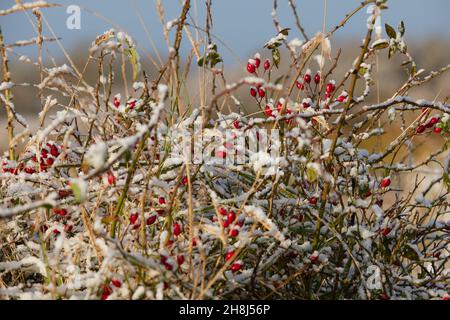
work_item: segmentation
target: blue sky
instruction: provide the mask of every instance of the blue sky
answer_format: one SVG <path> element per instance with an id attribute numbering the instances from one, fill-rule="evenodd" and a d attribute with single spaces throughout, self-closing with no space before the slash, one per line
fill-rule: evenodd
<path id="1" fill-rule="evenodd" d="M 62 39 L 62 43 L 68 49 L 72 49 L 83 41 L 90 41 L 98 34 L 112 27 L 113 20 L 117 28 L 122 28 L 131 34 L 137 41 L 139 45 L 151 51 L 149 41 L 137 15 L 142 16 L 157 46 L 163 55 L 167 50 L 161 35 L 161 26 L 156 12 L 154 0 L 62 0 L 57 2 L 64 6 L 75 4 L 82 7 L 81 30 L 67 30 L 65 23 L 68 16 L 65 7 L 48 9 L 44 11 L 45 16 L 54 30 Z M 219 49 L 227 61 L 244 58 L 262 45 L 275 34 L 271 16 L 273 0 L 213 0 L 214 34 L 227 44 L 231 50 L 218 43 Z M 448 22 L 450 9 L 450 1 L 446 0 L 388 0 L 389 10 L 383 12 L 383 21 L 395 26 L 401 20 L 405 21 L 407 29 L 407 38 L 418 40 L 433 36 L 445 37 L 445 41 L 450 41 Z M 5 17 L 0 17 L 0 24 L 4 32 L 7 42 L 20 39 L 27 39 L 34 36 L 33 29 L 24 13 L 18 13 Z M 324 0 L 296 0 L 300 16 L 309 35 L 321 30 L 324 5 Z M 357 7 L 360 1 L 356 0 L 327 0 L 327 26 L 331 27 L 340 21 L 348 11 Z M 338 33 L 338 37 L 356 38 L 364 36 L 367 13 L 363 10 L 349 22 L 347 27 Z M 279 16 L 283 26 L 295 28 L 292 16 L 286 0 L 280 0 Z M 163 0 L 167 21 L 176 18 L 181 10 L 180 0 Z M 204 0 L 198 0 L 200 21 L 204 24 Z M 0 9 L 8 8 L 14 4 L 14 0 L 1 0 Z M 58 55 L 58 50 L 56 46 L 51 49 L 53 54 Z M 296 30 L 291 33 L 291 37 L 300 35 Z"/>

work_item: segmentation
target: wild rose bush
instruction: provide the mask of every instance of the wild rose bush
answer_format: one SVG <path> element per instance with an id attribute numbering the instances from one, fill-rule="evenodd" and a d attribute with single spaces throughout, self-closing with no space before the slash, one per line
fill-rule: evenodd
<path id="1" fill-rule="evenodd" d="M 405 26 L 402 22 L 397 30 L 387 24 L 383 33 L 379 20 L 387 1 L 365 1 L 332 30 L 308 37 L 298 22 L 304 42 L 292 37 L 297 31 L 283 28 L 273 13 L 277 34 L 242 69 L 242 80 L 231 84 L 226 81 L 218 46 L 211 42 L 209 20 L 202 43 L 196 43 L 188 31 L 190 0 L 186 0 L 179 18 L 166 23 L 158 1 L 166 38 L 172 40 L 169 55 L 158 74 L 150 75 L 142 70 L 136 43 L 124 32 L 110 30 L 93 40 L 88 59 L 98 68 L 96 83 L 84 81 L 83 72 L 71 66 L 45 67 L 41 61 L 22 56 L 18 60 L 40 67 L 41 81 L 35 85 L 42 104 L 39 130 L 30 134 L 25 119 L 14 110 L 14 85 L 8 63 L 15 49 L 1 41 L 3 69 L 0 98 L 7 111 L 9 147 L 2 158 L 0 225 L 0 296 L 5 299 L 227 299 L 231 298 L 288 299 L 448 299 L 449 263 L 449 120 L 450 104 L 445 101 L 416 100 L 408 93 L 446 72 L 450 66 L 432 72 L 418 68 L 404 41 Z M 341 53 L 332 52 L 331 37 L 358 11 L 367 9 L 369 14 L 360 53 L 346 74 L 333 74 Z M 391 99 L 377 103 L 368 103 L 374 83 L 373 74 L 377 54 L 401 55 L 409 76 L 401 87 L 393 89 Z M 420 135 L 439 141 L 440 146 L 422 162 L 399 155 L 401 148 L 413 153 Z M 200 73 L 199 101 L 190 103 L 182 83 L 188 80 L 190 68 Z M 29 44 L 44 45 L 40 8 L 51 6 L 43 1 L 1 13 L 33 9 L 41 32 Z M 383 145 L 382 152 L 372 152 L 366 146 L 400 126 L 402 134 Z M 440 175 L 428 181 L 420 170 L 438 162 Z M 183 44 L 192 46 L 188 62 L 181 64 L 179 50 Z M 244 113 L 243 92 L 259 112 Z M 122 77 L 125 88 L 117 89 L 112 85 Z M 113 74 L 114 65 L 121 65 L 122 74 Z M 290 67 L 281 75 L 277 67 Z M 132 80 L 125 71 L 127 67 L 133 71 Z M 197 67 L 191 63 L 197 57 Z"/>

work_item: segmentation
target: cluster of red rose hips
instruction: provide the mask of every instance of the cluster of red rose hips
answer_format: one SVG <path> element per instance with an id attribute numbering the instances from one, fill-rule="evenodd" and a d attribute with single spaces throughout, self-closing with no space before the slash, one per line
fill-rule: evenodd
<path id="1" fill-rule="evenodd" d="M 435 125 L 438 124 L 440 121 L 441 120 L 437 117 L 432 117 L 426 122 L 419 125 L 416 130 L 416 133 L 420 134 L 426 131 L 426 129 L 430 129 L 434 127 L 433 131 L 436 133 L 441 133 L 442 129 L 441 127 Z"/>
<path id="2" fill-rule="evenodd" d="M 256 53 L 253 58 L 248 60 L 247 65 L 247 70 L 250 74 L 254 74 L 257 75 L 257 69 L 260 67 L 261 63 L 261 58 L 259 53 Z M 266 92 L 265 88 L 260 85 L 258 85 L 258 86 L 250 88 L 250 95 L 256 99 L 257 99 L 258 104 L 261 103 L 262 99 L 266 96 Z M 270 62 L 267 58 L 264 62 L 263 66 L 264 70 L 264 73 L 270 69 Z"/>
<path id="3" fill-rule="evenodd" d="M 103 284 L 101 287 L 101 300 L 106 300 L 112 293 L 113 292 L 111 286 L 107 284 Z M 121 288 L 122 284 L 120 280 L 113 278 L 111 281 L 112 286 L 117 288 Z"/>
<path id="4" fill-rule="evenodd" d="M 310 68 L 308 69 L 303 77 L 301 77 L 297 80 L 296 85 L 299 90 L 305 90 L 306 86 L 312 93 L 311 83 L 313 79 L 316 87 L 320 84 L 321 80 L 321 74 L 318 70 L 312 79 Z M 323 99 L 325 102 L 332 96 L 332 94 L 336 89 L 336 84 L 334 80 L 330 80 L 325 87 L 325 93 Z M 344 90 L 336 99 L 337 102 L 342 102 L 346 101 L 348 95 Z M 325 104 L 324 108 L 329 108 L 329 104 Z M 304 108 L 310 107 L 304 105 Z"/>
<path id="5" fill-rule="evenodd" d="M 284 99 L 280 99 L 276 106 L 276 111 L 277 111 L 279 115 L 287 114 L 291 114 L 292 112 L 292 110 L 286 106 L 285 107 L 286 103 Z M 273 105 L 270 103 L 268 104 L 267 104 L 264 111 L 267 117 L 275 117 Z"/>
<path id="6" fill-rule="evenodd" d="M 259 53 L 256 53 L 252 59 L 248 59 L 247 66 L 247 71 L 251 74 L 257 74 L 257 70 L 260 66 L 261 62 L 261 57 Z M 270 61 L 267 59 L 266 59 L 263 64 L 264 72 L 268 71 L 270 68 Z"/>
<path id="7" fill-rule="evenodd" d="M 299 90 L 303 90 L 308 89 L 311 94 L 315 93 L 321 84 L 321 74 L 318 70 L 312 78 L 311 69 L 308 69 L 303 76 L 296 80 L 296 85 Z M 287 107 L 287 103 L 281 98 L 274 107 L 272 103 L 267 103 L 264 109 L 264 112 L 267 117 L 273 117 L 292 114 L 292 110 Z M 336 89 L 336 85 L 334 80 L 330 80 L 324 87 L 325 91 L 323 99 L 324 103 L 323 107 L 327 109 L 329 108 L 329 101 L 333 93 Z M 261 58 L 258 52 L 253 58 L 252 58 L 247 61 L 247 70 L 249 73 L 257 75 L 257 71 L 261 64 Z M 250 95 L 255 98 L 258 105 L 261 105 L 262 100 L 266 97 L 266 90 L 261 86 L 250 87 Z M 348 93 L 344 91 L 334 100 L 341 103 L 346 101 L 348 97 Z M 310 97 L 302 100 L 302 105 L 304 109 L 311 107 L 313 103 Z M 264 63 L 264 72 L 270 69 L 270 62 L 267 58 Z M 233 124 L 236 129 L 239 129 L 242 125 L 236 120 Z M 291 118 L 284 121 L 289 124 L 293 123 Z M 311 86 L 312 81 L 314 81 L 315 86 L 314 90 Z M 276 115 L 275 111 L 279 111 Z M 321 90 L 322 86 L 318 89 Z"/>
<path id="8" fill-rule="evenodd" d="M 50 167 L 52 166 L 56 158 L 59 156 L 60 152 L 60 148 L 55 144 L 46 143 L 46 144 L 40 151 L 40 157 L 39 161 L 40 169 L 41 171 L 45 171 Z M 33 162 L 37 162 L 37 157 L 35 154 L 32 158 Z"/>
<path id="9" fill-rule="evenodd" d="M 74 224 L 69 220 L 71 219 L 71 215 L 69 214 L 67 209 L 63 208 L 53 208 L 52 211 L 54 220 L 57 222 L 61 222 L 63 224 L 65 233 L 69 234 L 72 232 Z M 49 227 L 44 224 L 39 227 L 40 232 L 45 233 L 48 229 Z M 58 229 L 54 228 L 52 232 L 56 235 L 58 235 L 61 233 Z"/>
<path id="10" fill-rule="evenodd" d="M 147 226 L 153 225 L 156 221 L 158 216 L 164 216 L 166 210 L 162 207 L 166 204 L 166 201 L 164 197 L 158 197 L 158 202 L 161 207 L 160 208 L 155 210 L 157 214 L 151 214 L 151 215 L 147 217 L 146 222 L 145 220 Z M 139 213 L 135 212 L 135 213 L 130 214 L 129 219 L 130 224 L 134 230 L 139 228 L 140 224 L 141 224 L 139 220 Z"/>
<path id="11" fill-rule="evenodd" d="M 305 89 L 305 84 L 309 86 L 312 80 L 311 74 L 311 70 L 309 69 L 304 73 L 306 74 L 298 79 L 297 80 L 296 85 L 298 89 L 303 90 Z M 319 71 L 315 74 L 314 78 L 314 82 L 316 86 L 320 83 L 321 77 L 320 71 Z M 327 89 L 328 87 L 330 89 L 329 93 L 330 93 L 335 90 L 333 88 L 331 91 L 332 86 L 327 85 Z"/>
<path id="12" fill-rule="evenodd" d="M 48 143 L 40 149 L 40 157 L 39 161 L 40 171 L 45 171 L 54 164 L 55 160 L 61 154 L 60 148 L 55 144 Z M 16 175 L 22 171 L 28 174 L 36 173 L 36 169 L 31 165 L 25 165 L 22 161 L 18 164 L 14 161 L 4 161 L 2 165 L 2 170 L 4 173 L 8 172 Z M 38 155 L 34 154 L 31 156 L 31 160 L 36 163 L 38 162 L 37 156 Z"/>
<path id="13" fill-rule="evenodd" d="M 53 210 L 54 216 L 57 221 L 61 221 L 64 225 L 64 230 L 67 234 L 71 233 L 73 229 L 73 225 L 70 221 L 71 217 L 68 213 L 67 209 L 61 208 L 53 208 Z M 59 230 L 55 229 L 52 231 L 56 234 L 60 234 Z"/>
<path id="14" fill-rule="evenodd" d="M 127 101 L 126 106 L 128 109 L 133 110 L 136 106 L 137 100 L 135 99 L 131 99 Z M 113 102 L 113 104 L 116 109 L 118 109 L 120 105 L 121 101 L 121 96 L 122 95 L 118 94 L 114 97 Z"/>
<path id="15" fill-rule="evenodd" d="M 236 261 L 232 263 L 230 269 L 232 272 L 236 272 L 242 269 L 243 265 L 242 261 Z M 229 261 L 234 258 L 235 252 L 234 250 L 228 250 L 226 254 L 225 255 L 225 260 L 228 261 Z"/>
<path id="16" fill-rule="evenodd" d="M 166 270 L 171 271 L 173 270 L 173 264 L 171 260 L 166 255 L 162 254 L 160 258 L 160 263 L 164 266 Z M 172 234 L 176 237 L 177 237 L 181 234 L 183 230 L 182 225 L 180 222 L 176 221 L 172 224 Z M 185 260 L 184 255 L 181 254 L 176 256 L 176 261 L 179 267 L 180 266 L 184 263 Z M 165 245 L 169 248 L 173 245 L 174 241 L 169 239 Z M 195 237 L 192 241 L 192 246 L 196 246 L 196 245 Z"/>
<path id="17" fill-rule="evenodd" d="M 227 231 L 228 235 L 234 238 L 238 236 L 239 234 L 239 230 L 243 225 L 245 221 L 244 219 L 238 219 L 234 210 L 228 210 L 224 208 L 220 208 L 219 210 L 220 216 L 219 220 L 225 230 Z M 214 222 L 218 220 L 217 216 L 213 216 L 212 220 Z"/>
<path id="18" fill-rule="evenodd" d="M 173 270 L 173 265 L 168 257 L 164 255 L 161 255 L 160 259 L 160 263 L 164 266 L 166 270 L 171 271 Z M 177 265 L 180 266 L 184 263 L 185 260 L 184 255 L 180 254 L 181 255 L 177 255 L 176 260 Z"/>
<path id="19" fill-rule="evenodd" d="M 23 164 L 20 164 L 18 167 L 15 161 L 5 160 L 2 164 L 2 171 L 5 173 L 9 173 L 7 172 L 17 175 L 23 168 Z"/>

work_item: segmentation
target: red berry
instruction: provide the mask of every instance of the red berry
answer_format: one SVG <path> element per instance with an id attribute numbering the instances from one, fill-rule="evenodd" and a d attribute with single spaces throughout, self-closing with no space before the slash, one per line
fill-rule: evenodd
<path id="1" fill-rule="evenodd" d="M 259 68 L 261 61 L 259 57 L 258 56 L 260 55 L 255 55 L 254 59 L 255 61 L 255 67 L 258 68 Z"/>
<path id="2" fill-rule="evenodd" d="M 225 208 L 220 208 L 219 211 L 220 214 L 224 216 L 227 215 L 228 212 L 227 211 Z"/>
<path id="3" fill-rule="evenodd" d="M 416 130 L 416 131 L 418 134 L 422 133 L 426 130 L 426 126 L 424 125 L 419 125 Z"/>
<path id="4" fill-rule="evenodd" d="M 111 172 L 109 172 L 108 175 L 108 184 L 110 185 L 114 185 L 116 180 L 116 179 L 113 173 Z"/>
<path id="5" fill-rule="evenodd" d="M 186 175 L 182 180 L 183 185 L 187 185 L 188 183 L 188 179 Z"/>
<path id="6" fill-rule="evenodd" d="M 129 108 L 132 109 L 134 108 L 136 104 L 136 100 L 133 100 L 129 102 Z"/>
<path id="7" fill-rule="evenodd" d="M 250 94 L 252 97 L 256 97 L 257 93 L 257 92 L 256 88 L 252 87 L 250 89 Z"/>
<path id="8" fill-rule="evenodd" d="M 441 133 L 442 129 L 441 127 L 435 127 L 433 131 L 436 133 Z"/>
<path id="9" fill-rule="evenodd" d="M 316 73 L 314 77 L 314 82 L 317 84 L 319 84 L 320 80 L 320 74 L 318 73 Z"/>
<path id="10" fill-rule="evenodd" d="M 388 227 L 387 228 L 383 228 L 381 231 L 381 233 L 383 236 L 387 236 L 391 231 L 392 229 Z"/>
<path id="11" fill-rule="evenodd" d="M 328 83 L 326 86 L 326 92 L 329 94 L 333 92 L 334 91 L 334 87 L 332 83 Z"/>
<path id="12" fill-rule="evenodd" d="M 156 222 L 157 217 L 156 215 L 151 215 L 151 216 L 147 218 L 146 223 L 147 225 L 151 225 Z"/>
<path id="13" fill-rule="evenodd" d="M 439 122 L 439 119 L 435 117 L 432 117 L 428 122 L 426 125 L 427 128 L 431 128 L 432 127 L 437 123 Z"/>
<path id="14" fill-rule="evenodd" d="M 156 210 L 156 211 L 159 216 L 163 216 L 165 214 L 165 210 L 163 209 L 160 209 Z"/>
<path id="15" fill-rule="evenodd" d="M 133 224 L 134 225 L 137 221 L 139 217 L 138 213 L 134 213 L 132 214 L 131 214 L 129 218 L 130 224 Z"/>
<path id="16" fill-rule="evenodd" d="M 160 205 L 164 205 L 166 202 L 164 197 L 159 197 L 158 201 Z"/>
<path id="17" fill-rule="evenodd" d="M 267 70 L 270 68 L 270 62 L 267 58 L 264 63 L 264 69 Z"/>
<path id="18" fill-rule="evenodd" d="M 240 263 L 235 262 L 237 263 L 233 263 L 231 267 L 231 271 L 236 272 L 240 270 L 241 270 L 242 266 L 242 264 Z"/>
<path id="19" fill-rule="evenodd" d="M 55 145 L 51 145 L 50 148 L 50 152 L 52 156 L 57 157 L 59 156 L 59 152 L 56 146 Z"/>
<path id="20" fill-rule="evenodd" d="M 112 279 L 111 282 L 115 287 L 120 288 L 122 285 L 121 281 L 117 279 Z"/>
<path id="21" fill-rule="evenodd" d="M 430 124 L 431 123 L 434 125 L 439 122 L 440 119 L 436 117 L 432 117 L 430 120 Z"/>
<path id="22" fill-rule="evenodd" d="M 106 300 L 109 296 L 110 294 L 111 296 L 112 291 L 110 287 L 106 285 L 104 285 L 103 288 L 101 296 L 101 300 Z"/>
<path id="23" fill-rule="evenodd" d="M 272 110 L 268 104 L 265 108 L 265 112 L 266 116 L 271 117 L 273 116 Z"/>
<path id="24" fill-rule="evenodd" d="M 249 62 L 248 61 L 247 67 L 247 71 L 252 74 L 255 73 L 256 69 L 256 66 L 253 64 Z"/>
<path id="25" fill-rule="evenodd" d="M 229 235 L 233 237 L 237 237 L 239 233 L 240 232 L 236 229 L 232 229 L 231 231 L 230 229 Z"/>
<path id="26" fill-rule="evenodd" d="M 230 210 L 228 213 L 227 218 L 229 222 L 230 223 L 234 222 L 234 221 L 236 218 L 236 213 L 234 211 Z"/>
<path id="27" fill-rule="evenodd" d="M 296 83 L 297 88 L 301 90 L 304 90 L 304 84 L 302 82 L 298 81 Z"/>
<path id="28" fill-rule="evenodd" d="M 67 211 L 66 209 L 59 209 L 57 213 L 58 215 L 62 216 L 66 216 L 68 212 Z"/>
<path id="29" fill-rule="evenodd" d="M 24 168 L 26 169 L 24 169 L 27 174 L 31 174 L 35 173 L 35 169 L 34 168 L 26 167 Z"/>
<path id="30" fill-rule="evenodd" d="M 58 194 L 60 198 L 64 198 L 70 195 L 70 191 L 69 190 L 61 189 L 58 192 Z"/>
<path id="31" fill-rule="evenodd" d="M 234 128 L 236 129 L 240 129 L 241 127 L 241 123 L 237 120 L 236 119 L 233 123 Z"/>
<path id="32" fill-rule="evenodd" d="M 118 108 L 120 104 L 120 100 L 116 97 L 114 98 L 114 102 L 113 102 L 115 107 Z"/>
<path id="33" fill-rule="evenodd" d="M 276 107 L 279 114 L 281 114 L 283 110 L 283 104 L 282 102 L 278 102 L 277 106 Z"/>
<path id="34" fill-rule="evenodd" d="M 173 234 L 176 236 L 180 235 L 182 230 L 181 225 L 177 222 L 176 221 L 173 225 Z"/>
<path id="35" fill-rule="evenodd" d="M 173 270 L 173 266 L 172 265 L 168 263 L 164 263 L 164 268 L 165 266 L 166 270 L 170 271 Z"/>
<path id="36" fill-rule="evenodd" d="M 177 255 L 177 261 L 178 265 L 182 265 L 184 262 L 184 257 L 183 255 L 179 255 L 178 257 Z"/>
<path id="37" fill-rule="evenodd" d="M 380 184 L 381 187 L 384 188 L 388 187 L 391 183 L 391 180 L 389 178 L 386 178 L 382 179 L 382 180 Z"/>
<path id="38" fill-rule="evenodd" d="M 337 101 L 342 102 L 346 99 L 346 96 L 342 95 L 338 97 L 337 100 Z"/>
<path id="39" fill-rule="evenodd" d="M 313 263 L 317 262 L 317 261 L 319 257 L 319 255 L 317 253 L 313 253 L 310 257 L 310 261 Z"/>
<path id="40" fill-rule="evenodd" d="M 48 151 L 44 149 L 41 151 L 41 154 L 42 158 L 45 158 L 43 159 L 47 158 L 48 154 Z"/>
<path id="41" fill-rule="evenodd" d="M 310 107 L 310 104 L 307 102 L 303 102 L 302 105 L 304 109 L 306 109 Z"/>
<path id="42" fill-rule="evenodd" d="M 136 230 L 140 227 L 140 223 L 138 223 L 133 225 L 132 224 L 132 229 L 135 230 Z"/>
<path id="43" fill-rule="evenodd" d="M 225 229 L 226 228 L 229 226 L 230 222 L 229 223 L 228 219 L 224 219 L 226 220 L 222 220 L 222 225 Z"/>
<path id="44" fill-rule="evenodd" d="M 317 203 L 317 198 L 316 197 L 313 197 L 309 198 L 309 203 L 313 205 L 316 205 Z"/>
<path id="45" fill-rule="evenodd" d="M 226 158 L 227 153 L 224 151 L 217 151 L 216 153 L 216 157 L 224 159 L 225 158 Z"/>
<path id="46" fill-rule="evenodd" d="M 54 159 L 53 158 L 49 158 L 46 160 L 46 164 L 49 166 L 53 165 L 54 161 Z"/>
<path id="47" fill-rule="evenodd" d="M 265 96 L 265 89 L 261 88 L 259 88 L 258 91 L 258 95 L 260 98 L 264 98 Z"/>
<path id="48" fill-rule="evenodd" d="M 230 251 L 228 251 L 225 256 L 225 260 L 227 261 L 231 260 L 234 255 L 234 251 L 232 250 Z"/>
<path id="49" fill-rule="evenodd" d="M 309 74 L 305 74 L 304 79 L 305 82 L 309 84 L 311 81 L 311 75 Z"/>

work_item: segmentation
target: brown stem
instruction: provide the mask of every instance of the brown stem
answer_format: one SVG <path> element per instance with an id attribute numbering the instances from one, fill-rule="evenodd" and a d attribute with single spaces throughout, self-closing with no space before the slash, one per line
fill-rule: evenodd
<path id="1" fill-rule="evenodd" d="M 5 92 L 5 100 L 6 98 L 5 107 L 7 115 L 7 124 L 9 147 L 9 156 L 10 160 L 15 160 L 15 151 L 13 143 L 14 135 L 14 126 L 13 122 L 14 118 L 13 110 L 11 108 L 10 101 L 11 97 L 9 89 L 6 89 Z M 2 58 L 3 76 L 3 82 L 10 82 L 10 75 L 9 71 L 7 54 L 4 42 L 3 33 L 0 27 L 0 53 Z"/>

